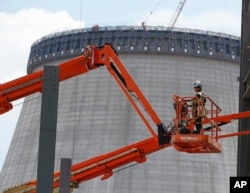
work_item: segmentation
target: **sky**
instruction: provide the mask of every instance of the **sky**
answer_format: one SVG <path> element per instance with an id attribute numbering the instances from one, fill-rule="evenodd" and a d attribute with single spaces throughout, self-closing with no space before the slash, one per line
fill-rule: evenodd
<path id="1" fill-rule="evenodd" d="M 96 1 L 72 0 L 0 0 L 0 84 L 10 81 L 26 74 L 26 67 L 32 43 L 46 35 L 57 32 L 62 31 L 80 28 L 91 27 L 97 24 L 100 26 L 135 25 L 139 25 L 143 22 L 150 26 L 169 26 L 179 4 L 180 0 L 115 0 Z M 174 27 L 197 29 L 225 33 L 237 36 L 241 35 L 241 12 L 242 0 L 187 0 Z M 0 171 L 3 166 L 21 109 L 22 105 L 23 99 L 13 102 L 14 109 L 0 116 Z"/>

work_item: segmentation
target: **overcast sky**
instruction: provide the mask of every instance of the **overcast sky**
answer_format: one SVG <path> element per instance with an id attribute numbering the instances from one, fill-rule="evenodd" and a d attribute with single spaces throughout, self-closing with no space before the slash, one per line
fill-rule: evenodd
<path id="1" fill-rule="evenodd" d="M 131 25 L 141 25 L 142 22 L 146 22 L 146 25 L 157 26 L 169 26 L 171 20 L 179 3 L 179 0 L 163 0 L 159 1 L 151 0 L 116 0 L 95 1 L 71 0 L 0 0 L 0 84 L 1 84 L 26 74 L 26 67 L 31 45 L 35 41 L 48 34 L 71 29 L 86 27 L 90 27 L 96 24 L 100 26 Z M 240 36 L 241 32 L 241 0 L 187 0 L 183 9 L 174 27 L 199 29 L 225 33 Z M 15 128 L 19 115 L 23 99 L 14 103 L 14 109 L 7 113 L 0 116 L 0 170 L 2 168 Z"/>

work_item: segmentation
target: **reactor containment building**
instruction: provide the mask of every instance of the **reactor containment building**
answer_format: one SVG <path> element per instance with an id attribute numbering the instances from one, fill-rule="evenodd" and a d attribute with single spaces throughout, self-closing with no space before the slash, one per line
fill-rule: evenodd
<path id="1" fill-rule="evenodd" d="M 175 115 L 173 107 L 172 94 L 185 95 L 194 95 L 193 81 L 200 80 L 203 84 L 203 91 L 215 101 L 222 109 L 223 114 L 238 112 L 240 59 L 240 38 L 228 34 L 188 29 L 145 26 L 115 26 L 103 27 L 96 26 L 92 27 L 59 32 L 45 36 L 33 43 L 27 67 L 28 74 L 41 68 L 45 65 L 56 65 L 80 55 L 87 44 L 99 46 L 109 42 L 118 53 L 120 58 L 156 111 L 167 126 Z M 55 169 L 60 169 L 60 158 L 72 158 L 72 165 L 98 155 L 103 154 L 145 138 L 150 135 L 141 121 L 105 69 L 100 68 L 92 72 L 75 77 L 60 83 L 59 93 Z M 168 148 L 154 153 L 147 157 L 147 163 L 136 165 L 132 164 L 115 171 L 112 177 L 103 181 L 98 178 L 82 183 L 74 192 L 123 193 L 160 193 L 164 192 L 173 193 L 228 193 L 230 176 L 236 176 L 237 166 L 237 137 L 220 140 L 223 148 L 221 154 L 191 154 L 178 152 L 173 148 Z M 31 180 L 36 178 L 38 153 L 41 100 L 41 93 L 36 93 L 25 98 L 13 137 L 0 177 L 0 190 Z M 238 130 L 237 123 L 233 123 L 226 126 L 226 132 L 233 132 Z"/>

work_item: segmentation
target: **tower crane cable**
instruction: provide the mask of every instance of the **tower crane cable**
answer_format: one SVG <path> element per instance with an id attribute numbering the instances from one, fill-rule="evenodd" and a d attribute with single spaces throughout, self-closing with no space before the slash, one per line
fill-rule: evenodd
<path id="1" fill-rule="evenodd" d="M 154 13 L 154 12 L 158 7 L 161 3 L 162 0 L 158 1 L 156 5 L 155 5 L 150 13 L 150 15 L 147 16 L 145 20 L 145 21 L 142 22 L 145 23 L 146 23 L 148 19 L 150 16 L 151 15 Z"/>
<path id="2" fill-rule="evenodd" d="M 79 121 L 79 115 L 77 116 L 78 99 L 78 91 L 79 81 L 79 77 L 74 78 L 76 79 L 76 83 L 75 96 L 75 100 L 74 113 L 73 128 L 73 136 L 72 151 L 71 157 L 72 161 L 74 159 L 75 149 L 76 133 L 76 128 L 77 130 L 76 125 L 77 121 Z"/>
<path id="3" fill-rule="evenodd" d="M 25 104 L 23 103 L 27 103 L 31 101 L 41 97 L 41 95 L 37 96 L 36 96 L 30 99 L 24 100 L 21 102 L 13 105 L 13 107 L 19 106 Z"/>
<path id="4" fill-rule="evenodd" d="M 174 27 L 177 20 L 185 4 L 186 0 L 180 0 L 179 4 L 178 5 L 172 18 L 170 22 L 169 27 L 172 28 Z"/>

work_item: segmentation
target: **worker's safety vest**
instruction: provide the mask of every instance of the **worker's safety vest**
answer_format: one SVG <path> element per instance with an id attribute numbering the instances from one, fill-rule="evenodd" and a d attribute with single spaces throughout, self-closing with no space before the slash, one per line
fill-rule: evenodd
<path id="1" fill-rule="evenodd" d="M 197 95 L 201 96 L 199 98 L 203 105 L 205 105 L 206 102 L 206 98 L 204 93 L 202 92 L 198 92 Z"/>
<path id="2" fill-rule="evenodd" d="M 199 110 L 199 114 L 201 117 L 205 117 L 207 114 L 207 110 L 205 109 L 206 97 L 204 93 L 200 91 L 199 93 L 198 91 L 196 95 L 197 99 L 194 99 L 193 104 L 193 109 L 195 110 L 198 106 L 198 104 L 202 104 L 201 105 Z M 198 113 L 197 111 L 194 111 L 193 114 L 194 117 L 196 113 Z"/>

